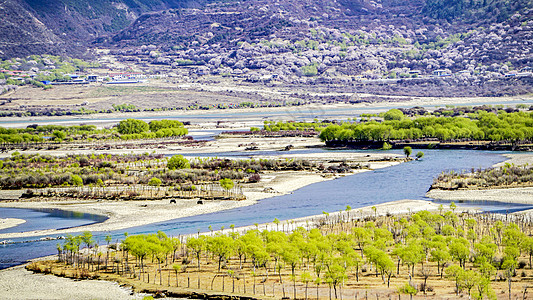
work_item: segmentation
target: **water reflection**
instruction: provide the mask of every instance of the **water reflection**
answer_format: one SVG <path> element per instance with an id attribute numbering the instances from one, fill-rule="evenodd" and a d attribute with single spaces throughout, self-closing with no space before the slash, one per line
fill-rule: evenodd
<path id="1" fill-rule="evenodd" d="M 27 220 L 26 222 L 17 226 L 1 230 L 0 229 L 0 234 L 5 233 L 23 232 L 33 230 L 60 229 L 65 229 L 80 226 L 103 222 L 108 219 L 106 216 L 55 209 L 44 208 L 39 209 L 0 208 L 0 218 L 14 218 Z"/>

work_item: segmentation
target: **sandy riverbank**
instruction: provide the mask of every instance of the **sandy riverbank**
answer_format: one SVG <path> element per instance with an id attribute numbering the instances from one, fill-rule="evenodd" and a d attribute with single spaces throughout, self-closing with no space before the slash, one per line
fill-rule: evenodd
<path id="1" fill-rule="evenodd" d="M 119 300 L 126 299 L 142 299 L 147 294 L 136 294 L 132 292 L 131 288 L 124 287 L 120 287 L 117 283 L 99 280 L 89 280 L 77 281 L 52 275 L 36 274 L 25 269 L 23 265 L 0 271 L 0 294 L 2 299 L 78 299 L 82 300 L 87 299 L 115 299 Z"/>
<path id="2" fill-rule="evenodd" d="M 0 218 L 0 230 L 9 228 L 17 226 L 26 222 L 26 221 L 22 219 L 12 218 Z"/>
<path id="3" fill-rule="evenodd" d="M 178 200 L 176 204 L 172 204 L 167 200 L 135 201 L 54 201 L 44 202 L 18 201 L 0 203 L 0 207 L 8 207 L 34 209 L 41 208 L 49 208 L 108 216 L 108 220 L 101 223 L 60 230 L 40 230 L 25 232 L 0 234 L 0 239 L 6 239 L 24 237 L 58 234 L 87 231 L 109 231 L 118 230 L 191 216 L 216 212 L 255 204 L 258 200 L 290 193 L 307 185 L 333 179 L 344 175 L 325 175 L 309 172 L 295 172 L 285 172 L 265 173 L 260 183 L 244 187 L 243 191 L 248 200 L 241 201 L 204 201 L 204 204 L 197 204 L 197 200 Z M 307 160 L 322 159 L 327 155 L 331 159 L 345 159 L 349 161 L 359 160 L 371 169 L 376 169 L 390 166 L 400 163 L 396 161 L 378 161 L 374 162 L 370 160 L 382 158 L 381 154 L 375 156 L 359 153 L 338 153 L 331 155 L 322 153 L 313 155 L 307 155 Z M 367 171 L 369 169 L 361 169 L 349 174 Z M 288 157 L 298 157 L 301 155 L 295 154 Z"/>
<path id="4" fill-rule="evenodd" d="M 507 203 L 533 204 L 533 187 L 523 187 L 521 188 L 508 188 L 494 189 L 472 190 L 432 190 L 427 193 L 426 196 L 433 199 L 439 200 L 460 202 L 461 201 L 491 201 Z M 533 163 L 533 153 L 512 153 L 503 155 L 508 159 L 493 166 L 498 167 L 505 165 L 506 163 L 518 165 L 531 164 Z"/>
<path id="5" fill-rule="evenodd" d="M 413 213 L 426 210 L 429 211 L 438 211 L 440 205 L 429 201 L 419 200 L 412 200 L 407 199 L 383 203 L 349 210 L 333 212 L 325 214 L 309 216 L 287 220 L 280 220 L 279 226 L 272 222 L 254 225 L 240 227 L 235 229 L 235 232 L 245 232 L 252 229 L 265 230 L 276 230 L 291 231 L 299 227 L 303 227 L 307 229 L 316 228 L 316 225 L 331 220 L 342 220 L 347 221 L 353 219 L 357 219 L 374 216 L 393 215 L 399 215 Z M 373 206 L 376 210 L 374 211 Z"/>
<path id="6" fill-rule="evenodd" d="M 533 204 L 533 187 L 529 187 L 525 188 L 515 188 L 497 189 L 475 190 L 457 190 L 453 191 L 439 190 L 432 190 L 427 193 L 426 196 L 436 200 L 453 201 L 457 202 L 466 201 L 490 201 L 510 203 Z"/>

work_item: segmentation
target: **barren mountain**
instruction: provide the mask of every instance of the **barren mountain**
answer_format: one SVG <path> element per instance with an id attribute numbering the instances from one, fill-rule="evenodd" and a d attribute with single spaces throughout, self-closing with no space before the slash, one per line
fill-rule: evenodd
<path id="1" fill-rule="evenodd" d="M 56 35 L 27 9 L 22 1 L 14 0 L 5 0 L 0 5 L 0 14 L 2 17 L 0 24 L 0 57 L 24 56 L 35 53 L 40 53 L 55 52 L 59 49 L 63 48 L 64 44 L 63 40 Z"/>
<path id="2" fill-rule="evenodd" d="M 130 25 L 136 18 L 144 13 L 172 8 L 187 7 L 199 7 L 210 1 L 208 0 L 68 0 L 44 1 L 40 0 L 4 0 L 0 5 L 0 14 L 3 18 L 0 27 L 0 57 L 6 58 L 13 57 L 20 57 L 30 54 L 68 54 L 72 56 L 78 56 L 87 49 L 88 42 L 100 36 L 116 32 Z"/>

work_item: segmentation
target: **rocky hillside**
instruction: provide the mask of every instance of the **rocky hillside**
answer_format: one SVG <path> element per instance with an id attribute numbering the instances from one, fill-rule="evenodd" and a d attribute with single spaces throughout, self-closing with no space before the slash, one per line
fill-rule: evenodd
<path id="1" fill-rule="evenodd" d="M 45 25 L 31 13 L 27 10 L 22 1 L 14 0 L 7 0 L 0 4 L 0 16 L 2 16 L 2 20 L 0 23 L 0 57 L 25 56 L 34 53 L 38 53 L 55 52 L 64 46 L 63 40 L 55 34 Z"/>
<path id="2" fill-rule="evenodd" d="M 200 7 L 210 0 L 71 0 L 57 0 L 53 1 L 31 0 L 4 0 L 0 5 L 0 14 L 2 18 L 0 25 L 0 57 L 4 58 L 17 57 L 22 57 L 28 54 L 57 54 L 68 53 L 75 56 L 83 53 L 87 46 L 88 42 L 103 35 L 114 33 L 128 26 L 142 14 L 171 8 L 190 7 Z"/>

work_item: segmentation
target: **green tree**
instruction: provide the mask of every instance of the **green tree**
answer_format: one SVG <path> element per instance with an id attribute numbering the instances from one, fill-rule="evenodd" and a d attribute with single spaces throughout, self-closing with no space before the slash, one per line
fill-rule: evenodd
<path id="1" fill-rule="evenodd" d="M 200 257 L 203 252 L 206 248 L 206 242 L 203 236 L 198 238 L 191 238 L 187 240 L 187 248 L 191 250 L 192 253 L 196 256 L 197 260 L 198 271 L 199 269 L 200 271 Z"/>
<path id="2" fill-rule="evenodd" d="M 460 266 L 464 268 L 466 268 L 466 261 L 468 260 L 470 253 L 470 249 L 465 245 L 469 245 L 468 244 L 464 238 L 453 240 L 449 246 L 449 252 L 453 259 L 459 262 Z"/>
<path id="3" fill-rule="evenodd" d="M 425 257 L 424 253 L 424 249 L 418 242 L 414 241 L 405 246 L 399 254 L 399 256 L 404 263 L 407 264 L 410 269 L 410 272 L 411 276 L 414 276 L 414 268 L 416 264 L 422 262 Z"/>
<path id="4" fill-rule="evenodd" d="M 55 130 L 53 133 L 53 135 L 58 142 L 60 142 L 66 138 L 67 134 L 63 131 Z"/>
<path id="5" fill-rule="evenodd" d="M 416 153 L 416 159 L 418 160 L 424 157 L 424 153 L 421 151 L 420 151 Z"/>
<path id="6" fill-rule="evenodd" d="M 190 164 L 188 160 L 181 155 L 174 155 L 169 159 L 167 164 L 167 168 L 171 170 L 180 169 L 186 169 L 190 168 Z"/>
<path id="7" fill-rule="evenodd" d="M 149 185 L 156 188 L 160 188 L 158 187 L 161 186 L 162 182 L 159 178 L 155 177 L 154 177 L 149 180 L 148 185 Z M 153 197 L 153 187 L 151 190 L 151 193 Z"/>
<path id="8" fill-rule="evenodd" d="M 532 268 L 532 264 L 533 248 L 533 237 L 524 237 L 524 239 L 522 243 L 521 244 L 521 249 L 529 255 L 529 263 L 530 269 Z"/>
<path id="9" fill-rule="evenodd" d="M 398 109 L 392 109 L 386 112 L 385 112 L 383 116 L 386 121 L 390 121 L 395 120 L 399 121 L 403 119 L 404 117 L 404 113 Z"/>
<path id="10" fill-rule="evenodd" d="M 176 120 L 172 120 L 164 119 L 162 120 L 154 120 L 149 123 L 149 127 L 150 131 L 155 132 L 162 129 L 169 128 L 178 128 L 183 127 L 183 123 Z"/>
<path id="11" fill-rule="evenodd" d="M 174 264 L 172 267 L 175 272 L 176 278 L 176 287 L 180 286 L 179 285 L 178 276 L 179 271 L 180 273 L 181 267 L 181 266 L 177 264 Z"/>
<path id="12" fill-rule="evenodd" d="M 407 156 L 405 157 L 410 157 L 410 156 L 412 153 L 412 148 L 408 146 L 405 146 L 403 150 L 405 155 Z"/>
<path id="13" fill-rule="evenodd" d="M 309 272 L 304 272 L 300 275 L 300 279 L 305 285 L 305 299 L 307 300 L 308 298 L 308 285 L 312 280 L 312 278 Z"/>
<path id="14" fill-rule="evenodd" d="M 234 252 L 234 241 L 231 237 L 224 235 L 216 236 L 208 240 L 208 245 L 209 249 L 214 255 L 218 257 L 218 272 L 220 272 L 221 266 L 222 261 L 229 258 Z"/>
<path id="15" fill-rule="evenodd" d="M 145 122 L 141 120 L 133 119 L 126 119 L 121 121 L 120 121 L 118 125 L 117 126 L 117 131 L 121 134 L 139 134 L 148 131 L 149 127 L 149 125 Z"/>
<path id="16" fill-rule="evenodd" d="M 234 186 L 234 182 L 230 179 L 228 178 L 224 178 L 220 180 L 219 183 L 222 188 L 227 191 L 231 190 Z"/>
<path id="17" fill-rule="evenodd" d="M 76 186 L 81 186 L 79 187 L 83 186 L 83 181 L 81 177 L 77 175 L 72 175 L 71 180 L 72 184 Z"/>
<path id="18" fill-rule="evenodd" d="M 414 295 L 416 295 L 418 292 L 418 290 L 413 286 L 409 283 L 407 281 L 404 286 L 399 289 L 399 292 L 403 294 L 406 294 L 410 296 L 410 299 L 412 299 Z"/>
<path id="19" fill-rule="evenodd" d="M 344 267 L 337 263 L 332 263 L 334 264 L 329 265 L 327 270 L 325 276 L 326 281 L 330 282 L 334 289 L 335 297 L 336 300 L 337 298 L 337 287 L 347 278 L 346 274 L 346 270 Z"/>
<path id="20" fill-rule="evenodd" d="M 463 279 L 465 271 L 461 267 L 456 265 L 448 266 L 445 270 L 447 277 L 452 279 L 455 281 L 456 289 L 456 295 L 458 295 L 462 288 L 461 284 L 461 280 Z"/>
<path id="21" fill-rule="evenodd" d="M 432 261 L 438 262 L 437 263 L 437 271 L 440 275 L 442 279 L 443 273 L 443 268 L 440 267 L 445 265 L 444 264 L 450 257 L 446 244 L 443 242 L 434 242 L 433 245 L 434 250 L 431 250 L 431 255 Z"/>

